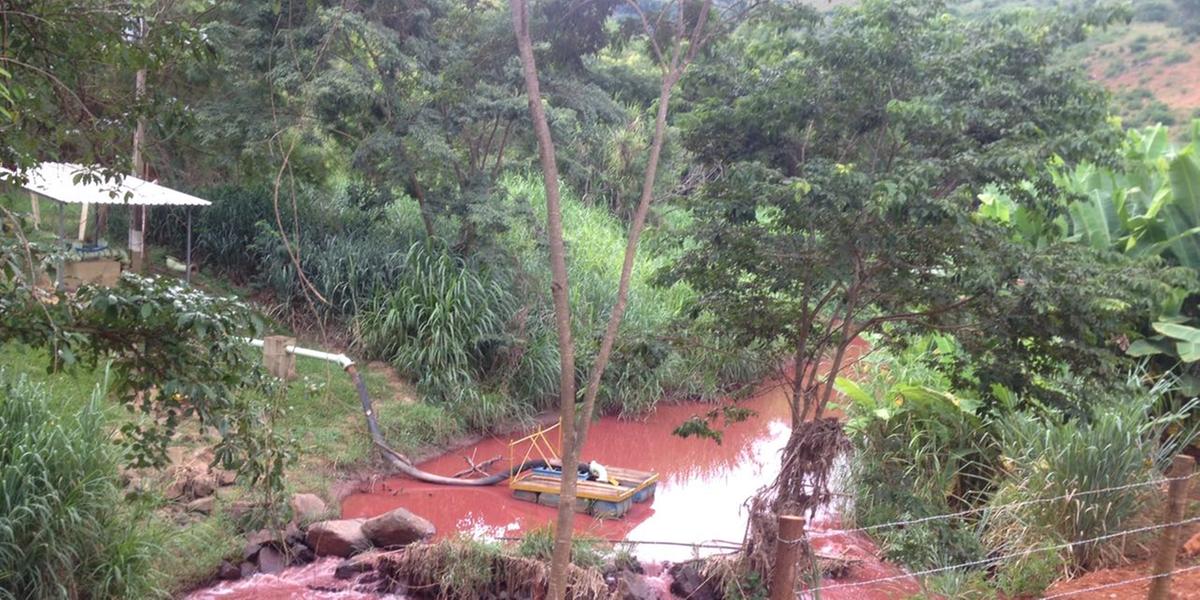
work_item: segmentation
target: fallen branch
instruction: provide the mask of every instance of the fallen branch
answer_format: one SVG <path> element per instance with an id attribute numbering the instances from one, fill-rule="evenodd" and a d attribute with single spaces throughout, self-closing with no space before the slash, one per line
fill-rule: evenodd
<path id="1" fill-rule="evenodd" d="M 486 469 L 495 463 L 501 460 L 501 456 L 498 455 L 478 464 L 475 463 L 471 457 L 462 456 L 470 467 L 452 475 L 453 478 L 460 478 L 475 473 L 486 477 L 490 475 Z"/>

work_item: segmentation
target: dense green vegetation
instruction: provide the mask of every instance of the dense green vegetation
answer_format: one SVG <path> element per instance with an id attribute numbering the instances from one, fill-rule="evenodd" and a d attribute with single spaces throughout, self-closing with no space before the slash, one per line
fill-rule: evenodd
<path id="1" fill-rule="evenodd" d="M 44 389 L 23 377 L 0 371 L 0 522 L 0 596 L 11 599 L 53 597 L 124 598 L 140 596 L 154 589 L 148 567 L 156 545 L 144 530 L 127 526 L 140 516 L 123 504 L 117 469 L 119 452 L 110 442 L 103 397 L 99 390 L 69 416 L 54 405 Z"/>
<path id="2" fill-rule="evenodd" d="M 864 527 L 955 512 L 961 516 L 876 533 L 886 558 L 916 569 L 976 563 L 925 582 L 930 593 L 956 597 L 1037 594 L 1057 579 L 1121 560 L 1121 539 L 989 563 L 988 558 L 1093 538 L 1144 524 L 1159 497 L 1152 487 L 1099 491 L 1152 479 L 1196 438 L 1200 353 L 1200 124 L 1127 130 L 1115 116 L 1135 103 L 1154 121 L 1154 95 L 1109 95 L 1077 65 L 1080 47 L 1105 48 L 1130 11 L 1098 2 L 1073 10 L 1057 3 L 868 1 L 820 7 L 771 2 L 743 14 L 728 3 L 549 0 L 532 3 L 533 51 L 561 176 L 561 209 L 575 382 L 597 376 L 600 413 L 635 417 L 671 400 L 721 401 L 767 377 L 790 380 L 794 430 L 779 478 L 755 499 L 747 553 L 729 581 L 769 581 L 774 513 L 810 510 L 830 500 L 828 464 L 849 447 L 847 518 Z M 132 130 L 144 124 L 144 158 L 159 180 L 214 201 L 192 223 L 200 274 L 193 289 L 164 274 L 165 257 L 184 253 L 185 214 L 160 208 L 149 217 L 153 275 L 67 293 L 36 286 L 66 249 L 31 223 L 28 197 L 6 186 L 0 208 L 0 507 L 0 590 L 14 597 L 128 597 L 175 592 L 203 581 L 222 558 L 238 555 L 237 533 L 285 519 L 282 492 L 319 491 L 351 473 L 378 468 L 350 382 L 336 367 L 301 359 L 299 379 L 286 384 L 264 376 L 242 338 L 278 331 L 385 366 L 364 368 L 385 437 L 401 452 L 421 452 L 458 436 L 519 426 L 556 405 L 563 376 L 551 256 L 552 199 L 542 175 L 508 5 L 498 1 L 149 3 L 54 0 L 0 6 L 0 159 L 2 184 L 20 183 L 27 167 L 52 159 L 98 166 L 88 177 L 111 178 L 129 170 Z M 556 537 L 547 529 L 508 549 L 457 541 L 426 547 L 392 567 L 458 596 L 486 588 L 495 564 L 542 574 Z M 240 481 L 209 516 L 183 518 L 153 474 L 122 492 L 121 472 L 155 473 L 176 449 L 210 448 L 212 466 L 238 471 Z M 629 276 L 628 304 L 606 368 L 595 369 L 618 294 L 628 236 L 647 225 Z M 638 211 L 662 88 L 673 92 L 658 174 L 646 183 L 654 203 Z M 1184 22 L 1195 4 L 1180 0 L 1137 5 L 1136 23 Z M 92 238 L 123 239 L 125 210 L 115 207 L 93 226 Z M 670 43 L 689 50 L 688 69 L 661 68 Z M 601 552 L 583 542 L 573 558 L 582 567 L 597 566 Z M 1181 47 L 1153 59 L 1169 67 L 1193 61 Z M 1133 56 L 1148 52 L 1149 39 L 1129 41 Z M 700 421 L 685 432 L 721 438 Z M 1060 502 L 1016 503 L 1084 491 Z M 145 71 L 146 94 L 134 93 L 138 71 Z M 651 26 L 676 17 L 676 34 Z M 844 419 L 822 419 L 836 403 Z"/>

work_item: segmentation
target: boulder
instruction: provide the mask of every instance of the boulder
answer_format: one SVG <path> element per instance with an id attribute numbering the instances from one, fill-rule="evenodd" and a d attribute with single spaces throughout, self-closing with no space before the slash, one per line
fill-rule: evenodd
<path id="1" fill-rule="evenodd" d="M 431 538 L 435 535 L 436 529 L 429 521 L 403 508 L 398 508 L 389 512 L 366 521 L 362 526 L 362 530 L 366 537 L 376 546 L 381 548 L 403 546 L 419 541 Z"/>
<path id="2" fill-rule="evenodd" d="M 251 562 L 263 547 L 270 545 L 276 541 L 275 536 L 267 529 L 260 530 L 247 535 L 243 553 L 243 559 Z"/>
<path id="3" fill-rule="evenodd" d="M 301 521 L 308 521 L 322 517 L 328 509 L 325 503 L 318 495 L 305 493 L 294 494 L 289 503 L 292 510 L 294 518 Z"/>
<path id="4" fill-rule="evenodd" d="M 221 580 L 231 581 L 241 578 L 241 570 L 227 561 L 222 561 L 218 569 L 217 577 Z"/>
<path id="5" fill-rule="evenodd" d="M 287 566 L 288 561 L 279 551 L 270 546 L 263 546 L 258 553 L 257 558 L 259 571 L 266 574 L 277 574 L 283 571 Z"/>
<path id="6" fill-rule="evenodd" d="M 687 561 L 673 565 L 667 570 L 672 579 L 669 591 L 674 595 L 693 600 L 717 600 L 718 597 L 710 582 L 704 577 L 701 571 L 702 565 L 701 561 Z"/>
<path id="7" fill-rule="evenodd" d="M 342 519 L 317 522 L 309 526 L 306 537 L 307 544 L 317 556 L 338 556 L 344 558 L 365 550 L 371 546 L 363 531 L 364 519 Z"/>
<path id="8" fill-rule="evenodd" d="M 292 564 L 298 566 L 307 564 L 312 562 L 317 558 L 312 550 L 306 545 L 302 543 L 296 543 L 289 546 L 290 555 L 292 556 Z"/>
<path id="9" fill-rule="evenodd" d="M 190 483 L 189 493 L 194 498 L 203 498 L 211 496 L 214 494 L 217 486 L 214 478 L 208 475 L 202 475 L 193 478 Z"/>
<path id="10" fill-rule="evenodd" d="M 243 561 L 240 565 L 240 574 L 242 578 L 249 577 L 257 573 L 258 571 L 257 566 L 255 563 L 248 561 Z"/>

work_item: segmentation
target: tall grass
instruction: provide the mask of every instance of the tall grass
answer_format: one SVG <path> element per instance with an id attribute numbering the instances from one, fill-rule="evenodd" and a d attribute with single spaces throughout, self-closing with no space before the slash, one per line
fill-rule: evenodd
<path id="1" fill-rule="evenodd" d="M 597 402 L 602 412 L 632 414 L 646 411 L 663 398 L 711 399 L 726 393 L 731 386 L 759 378 L 771 364 L 753 349 L 737 347 L 722 338 L 718 328 L 700 321 L 691 312 L 697 300 L 694 291 L 682 283 L 662 287 L 654 283 L 657 273 L 668 266 L 673 259 L 669 244 L 640 249 L 632 275 L 628 306 Z M 577 349 L 579 377 L 586 379 L 614 302 L 627 239 L 624 225 L 607 211 L 585 204 L 564 188 L 563 208 L 564 236 L 567 248 L 572 317 Z M 526 323 L 530 361 L 522 366 L 523 384 L 522 389 L 531 395 L 552 398 L 557 382 L 557 350 L 554 344 L 553 314 L 548 295 L 550 277 L 541 226 L 545 221 L 544 186 L 539 178 L 510 173 L 500 181 L 502 210 L 513 217 L 502 242 L 512 252 L 517 270 L 513 281 L 523 282 L 535 299 Z"/>
<path id="2" fill-rule="evenodd" d="M 1155 413 L 1169 389 L 1162 384 L 1146 389 L 1135 376 L 1125 388 L 1093 397 L 1087 417 L 1070 419 L 1057 414 L 1036 415 L 1026 412 L 1013 414 L 1002 420 L 1003 464 L 1006 474 L 991 503 L 1000 507 L 989 522 L 985 540 L 993 550 L 1006 552 L 1048 542 L 1075 543 L 1070 554 L 1063 557 L 1069 569 L 1090 569 L 1119 560 L 1124 538 L 1088 543 L 1078 542 L 1146 524 L 1153 513 L 1147 513 L 1161 492 L 1154 485 L 1100 492 L 1096 491 L 1154 480 L 1169 462 L 1172 454 L 1195 439 L 1195 430 L 1177 427 L 1196 405 L 1192 403 L 1174 412 Z M 1010 508 L 1003 506 L 1014 501 L 1065 496 L 1064 500 Z"/>
<path id="3" fill-rule="evenodd" d="M 267 189 L 215 188 L 208 193 L 215 205 L 196 215 L 196 251 L 205 263 L 256 287 L 276 302 L 272 312 L 299 329 L 311 325 L 314 314 L 325 322 L 346 325 L 351 343 L 369 356 L 388 361 L 413 378 L 424 395 L 451 411 L 464 427 L 483 429 L 551 407 L 557 395 L 559 361 L 544 232 L 545 214 L 544 189 L 538 176 L 512 174 L 502 177 L 493 194 L 478 230 L 485 233 L 468 256 L 440 241 L 428 242 L 414 203 L 406 198 L 364 209 L 349 184 L 329 190 L 299 190 L 294 214 L 290 198 L 281 204 L 282 218 L 305 278 L 327 302 L 314 302 L 277 228 L 271 195 Z M 642 413 L 663 398 L 716 399 L 742 383 L 757 379 L 771 363 L 755 349 L 741 347 L 722 337 L 719 325 L 694 314 L 696 295 L 685 285 L 655 286 L 655 275 L 671 263 L 676 245 L 651 228 L 634 268 L 628 308 L 598 399 L 602 413 Z M 603 207 L 588 205 L 566 190 L 563 206 L 579 379 L 586 378 L 614 301 L 626 240 L 625 225 Z M 181 214 L 160 218 L 156 238 L 178 246 L 182 237 Z M 454 227 L 452 218 L 443 217 L 438 230 Z"/>
<path id="4" fill-rule="evenodd" d="M 122 506 L 115 448 L 105 437 L 106 428 L 100 409 L 101 396 L 98 391 L 83 409 L 60 414 L 41 387 L 0 372 L 0 597 L 17 599 L 38 598 L 142 598 L 154 593 L 149 570 L 154 545 L 136 525 L 135 516 Z"/>

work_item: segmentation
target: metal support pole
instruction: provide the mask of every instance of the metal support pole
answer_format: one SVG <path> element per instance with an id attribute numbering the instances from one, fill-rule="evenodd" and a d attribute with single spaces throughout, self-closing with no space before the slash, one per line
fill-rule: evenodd
<path id="1" fill-rule="evenodd" d="M 778 520 L 778 538 L 776 544 L 774 566 L 770 589 L 770 600 L 795 600 L 795 583 L 796 565 L 798 561 L 798 551 L 804 538 L 806 521 L 800 517 L 789 515 L 779 515 Z"/>
<path id="2" fill-rule="evenodd" d="M 58 202 L 57 215 L 57 232 L 60 256 L 56 273 L 56 289 L 60 289 L 63 285 L 65 262 L 63 255 L 66 250 L 65 243 L 64 206 L 64 202 Z"/>
<path id="3" fill-rule="evenodd" d="M 1171 579 L 1170 574 L 1175 568 L 1176 558 L 1180 544 L 1181 525 L 1173 525 L 1163 529 L 1153 566 L 1152 574 L 1155 578 L 1151 582 L 1147 600 L 1167 600 L 1170 596 Z M 1190 476 L 1195 472 L 1195 460 L 1189 456 L 1179 455 L 1174 458 L 1168 474 L 1172 479 L 1169 484 L 1166 510 L 1163 523 L 1177 523 L 1183 520 L 1191 481 Z"/>
<path id="4" fill-rule="evenodd" d="M 186 207 L 187 231 L 186 237 L 185 276 L 185 282 L 190 284 L 190 278 L 192 267 L 192 206 Z"/>
<path id="5" fill-rule="evenodd" d="M 31 207 L 33 218 L 34 230 L 40 230 L 41 224 L 41 215 L 39 199 L 35 193 L 31 191 L 29 195 L 31 203 Z"/>

